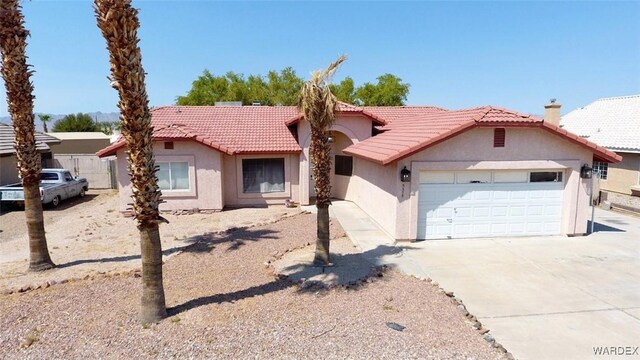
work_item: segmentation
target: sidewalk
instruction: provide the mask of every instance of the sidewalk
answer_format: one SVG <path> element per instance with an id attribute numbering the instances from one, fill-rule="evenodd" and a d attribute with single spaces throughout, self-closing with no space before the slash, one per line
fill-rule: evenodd
<path id="1" fill-rule="evenodd" d="M 404 244 L 397 244 L 393 238 L 380 229 L 380 228 L 366 213 L 355 204 L 351 202 L 342 200 L 335 200 L 330 207 L 330 215 L 338 220 L 346 233 L 353 243 L 362 251 L 362 255 L 367 261 L 376 266 L 380 266 L 385 265 L 389 267 L 394 268 L 408 275 L 412 275 L 421 279 L 426 279 L 427 275 L 420 265 L 411 257 L 410 252 L 413 248 L 410 243 Z"/>
<path id="2" fill-rule="evenodd" d="M 329 208 L 331 218 L 338 221 L 347 236 L 331 239 L 331 266 L 313 266 L 315 246 L 309 246 L 291 251 L 277 260 L 272 264 L 275 273 L 288 276 L 292 281 L 311 284 L 316 283 L 322 283 L 327 286 L 344 285 L 366 278 L 371 275 L 372 267 L 386 266 L 421 279 L 426 279 L 426 274 L 408 253 L 414 248 L 408 243 L 404 246 L 396 244 L 394 239 L 387 234 L 362 210 L 352 202 L 341 200 L 335 200 Z M 315 206 L 302 206 L 300 210 L 317 213 Z"/>

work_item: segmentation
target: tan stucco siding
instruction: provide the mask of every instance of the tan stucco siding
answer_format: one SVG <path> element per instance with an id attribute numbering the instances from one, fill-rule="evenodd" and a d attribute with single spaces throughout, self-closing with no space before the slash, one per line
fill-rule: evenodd
<path id="1" fill-rule="evenodd" d="M 223 163 L 224 183 L 223 181 L 225 205 L 232 206 L 252 205 L 283 204 L 288 199 L 298 202 L 299 186 L 298 178 L 299 168 L 299 154 L 276 154 L 254 155 L 242 155 L 232 156 L 224 154 L 223 157 Z M 242 159 L 254 159 L 257 158 L 284 158 L 284 171 L 285 181 L 284 192 L 264 193 L 243 193 L 242 172 Z"/>
<path id="2" fill-rule="evenodd" d="M 622 161 L 617 164 L 609 164 L 607 180 L 601 181 L 601 190 L 610 191 L 624 194 L 631 195 L 631 187 L 640 185 L 639 181 L 640 173 L 640 154 L 630 153 L 617 153 L 623 157 Z"/>
<path id="3" fill-rule="evenodd" d="M 164 142 L 154 142 L 154 151 L 156 162 L 169 162 L 173 161 L 188 162 L 189 166 L 189 178 L 190 186 L 188 191 L 172 191 L 164 190 L 162 198 L 166 202 L 159 205 L 161 211 L 193 209 L 210 210 L 219 210 L 223 208 L 222 181 L 222 158 L 220 152 L 191 141 L 175 141 L 173 149 L 164 149 Z M 117 151 L 117 176 L 119 185 L 120 205 L 121 211 L 126 211 L 131 201 L 131 186 L 128 174 L 126 156 L 123 149 Z"/>
<path id="4" fill-rule="evenodd" d="M 50 144 L 51 151 L 54 155 L 57 154 L 94 154 L 98 151 L 110 145 L 109 138 L 105 139 L 87 139 L 65 140 L 58 144 Z"/>
<path id="5" fill-rule="evenodd" d="M 398 207 L 398 199 L 396 195 L 398 192 L 399 181 L 393 166 L 384 167 L 360 158 L 354 158 L 354 162 L 353 175 L 346 193 L 345 199 L 354 202 L 372 218 L 383 230 L 393 237 L 397 235 L 396 226 L 396 211 Z"/>
<path id="6" fill-rule="evenodd" d="M 0 156 L 0 185 L 5 185 L 20 182 L 17 169 L 17 157 L 14 155 L 7 156 Z"/>
<path id="7" fill-rule="evenodd" d="M 331 192 L 331 196 L 335 198 L 344 199 L 351 180 L 351 176 L 336 175 L 335 166 L 335 155 L 345 155 L 342 150 L 354 143 L 344 134 L 336 131 L 332 133 L 333 141 L 331 148 L 332 161 L 331 177 L 330 181 L 332 186 Z"/>
<path id="8" fill-rule="evenodd" d="M 309 198 L 314 195 L 310 185 L 311 173 L 309 158 L 309 151 L 311 131 L 309 124 L 305 121 L 301 121 L 298 125 L 298 137 L 299 143 L 303 151 L 300 155 L 299 176 L 300 182 L 298 198 L 302 204 L 309 204 Z M 369 118 L 362 116 L 342 116 L 337 118 L 331 130 L 339 133 L 345 137 L 337 137 L 339 142 L 349 141 L 353 144 L 357 143 L 371 137 L 372 127 L 372 123 Z M 339 197 L 343 194 L 345 187 L 350 186 L 352 179 L 339 179 L 337 185 L 338 189 L 333 194 Z M 347 144 L 336 144 L 335 148 L 346 145 Z"/>
<path id="9" fill-rule="evenodd" d="M 540 129 L 507 128 L 505 148 L 493 148 L 493 129 L 474 129 L 392 164 L 383 166 L 368 162 L 368 166 L 361 166 L 363 159 L 358 159 L 356 168 L 358 183 L 358 194 L 349 194 L 348 198 L 354 201 L 397 239 L 416 239 L 417 232 L 419 172 L 431 170 L 525 169 L 555 169 L 565 171 L 565 193 L 563 201 L 562 230 L 565 234 L 585 234 L 589 215 L 589 204 L 590 182 L 579 178 L 581 164 L 591 164 L 592 153 L 557 136 Z M 406 183 L 403 196 L 399 173 L 404 166 L 411 170 L 412 183 Z M 376 188 L 383 188 L 393 194 L 393 201 L 382 194 L 370 193 Z M 358 201 L 370 202 L 363 206 Z M 378 199 L 365 199 L 368 191 L 369 197 Z M 389 223 L 386 218 L 392 219 L 393 224 Z M 396 205 L 390 208 L 394 200 Z"/>

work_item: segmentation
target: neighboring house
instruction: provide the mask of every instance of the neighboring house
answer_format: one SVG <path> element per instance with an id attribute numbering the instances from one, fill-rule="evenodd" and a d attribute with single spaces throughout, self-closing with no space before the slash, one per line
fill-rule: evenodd
<path id="1" fill-rule="evenodd" d="M 557 234 L 582 234 L 587 232 L 590 180 L 580 178 L 581 168 L 595 159 L 604 162 L 619 162 L 618 155 L 557 127 L 559 109 L 547 108 L 549 121 L 491 106 L 451 111 L 435 107 L 358 107 L 341 103 L 331 132 L 333 197 L 353 201 L 376 221 L 382 229 L 396 239 L 419 239 Z M 152 110 L 154 152 L 159 170 L 157 174 L 165 203 L 161 204 L 161 210 L 199 209 L 219 210 L 226 206 L 281 204 L 288 199 L 304 204 L 312 203 L 314 195 L 312 172 L 309 156 L 310 128 L 295 107 L 261 107 L 167 106 Z M 124 143 L 121 139 L 97 153 L 102 157 L 116 155 L 122 212 L 129 206 L 131 190 L 128 175 Z"/>
<path id="2" fill-rule="evenodd" d="M 100 132 L 52 132 L 47 134 L 61 140 L 61 143 L 51 146 L 52 153 L 54 154 L 93 154 L 107 146 L 110 145 L 110 136 Z"/>
<path id="3" fill-rule="evenodd" d="M 17 169 L 17 160 L 15 148 L 15 134 L 12 125 L 0 123 L 0 185 L 3 185 L 20 182 Z M 43 133 L 35 132 L 36 147 L 41 156 L 43 164 L 48 159 L 52 158 L 50 146 L 60 143 L 60 140 Z"/>
<path id="4" fill-rule="evenodd" d="M 64 168 L 70 170 L 74 176 L 78 176 L 87 178 L 91 188 L 115 188 L 115 163 L 101 159 L 95 155 L 95 153 L 111 144 L 110 136 L 100 132 L 53 132 L 47 134 L 61 140 L 61 142 L 51 146 L 51 151 L 53 155 L 52 159 L 47 161 L 47 167 Z"/>
<path id="5" fill-rule="evenodd" d="M 607 200 L 618 206 L 625 208 L 631 207 L 640 212 L 640 95 L 634 95 L 599 99 L 584 107 L 574 110 L 562 117 L 561 127 L 615 152 L 623 157 L 621 163 L 613 164 L 597 161 L 593 162 L 593 169 L 599 171 L 601 177 L 600 188 L 603 195 L 603 200 Z"/>

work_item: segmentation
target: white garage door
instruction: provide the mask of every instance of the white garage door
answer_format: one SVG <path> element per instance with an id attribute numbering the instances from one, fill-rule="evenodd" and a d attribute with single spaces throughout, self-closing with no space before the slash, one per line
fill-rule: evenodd
<path id="1" fill-rule="evenodd" d="M 562 171 L 471 171 L 449 172 L 425 172 L 420 174 L 419 198 L 418 239 L 437 239 L 506 236 L 552 235 L 561 233 L 562 208 L 564 187 Z"/>

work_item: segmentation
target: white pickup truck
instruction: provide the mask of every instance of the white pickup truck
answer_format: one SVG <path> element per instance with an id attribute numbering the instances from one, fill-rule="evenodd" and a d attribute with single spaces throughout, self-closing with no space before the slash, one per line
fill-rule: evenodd
<path id="1" fill-rule="evenodd" d="M 64 169 L 42 169 L 40 177 L 41 178 L 40 189 L 41 199 L 43 204 L 48 204 L 56 208 L 62 200 L 77 196 L 83 197 L 89 186 L 88 182 L 85 178 L 73 177 L 69 171 Z M 21 182 L 0 187 L 0 201 L 4 202 L 8 202 L 19 205 L 24 205 L 24 192 Z"/>

